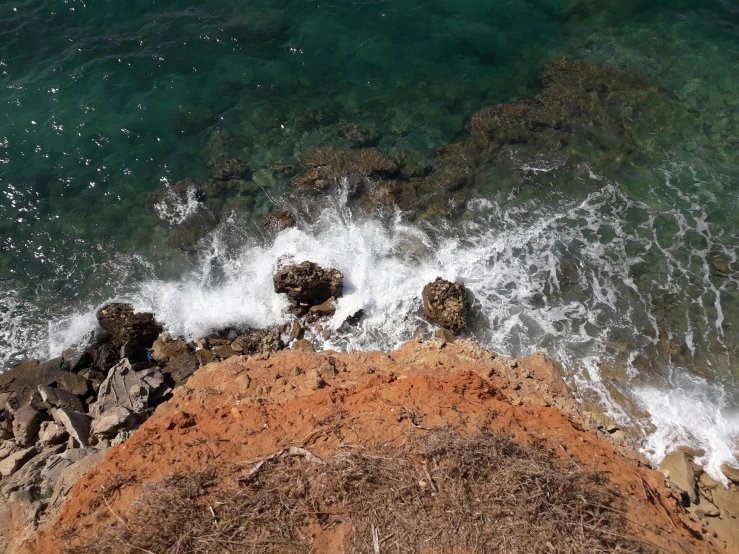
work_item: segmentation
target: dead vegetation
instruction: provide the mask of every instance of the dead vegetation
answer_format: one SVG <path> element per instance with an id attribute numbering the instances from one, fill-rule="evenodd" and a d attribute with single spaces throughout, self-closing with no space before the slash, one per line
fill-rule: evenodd
<path id="1" fill-rule="evenodd" d="M 343 552 L 366 553 L 599 553 L 654 552 L 632 534 L 618 508 L 618 497 L 605 487 L 605 476 L 562 466 L 543 446 L 523 446 L 506 437 L 485 432 L 468 439 L 449 431 L 436 430 L 409 435 L 403 445 L 380 445 L 370 449 L 347 449 L 324 461 L 299 448 L 283 450 L 246 469 L 235 485 L 231 473 L 227 481 L 214 470 L 195 475 L 175 475 L 145 488 L 133 506 L 127 521 L 115 513 L 114 524 L 81 544 L 72 536 L 66 536 L 64 554 L 184 554 L 315 553 L 314 535 L 320 532 L 340 536 L 340 523 L 351 525 L 344 540 Z"/>

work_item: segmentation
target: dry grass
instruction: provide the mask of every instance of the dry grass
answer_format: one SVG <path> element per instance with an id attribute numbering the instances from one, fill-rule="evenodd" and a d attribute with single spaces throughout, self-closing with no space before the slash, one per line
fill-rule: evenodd
<path id="1" fill-rule="evenodd" d="M 401 446 L 378 446 L 370 451 L 345 451 L 322 464 L 303 456 L 273 456 L 262 462 L 237 488 L 219 481 L 214 471 L 192 476 L 175 475 L 146 488 L 134 505 L 130 519 L 102 531 L 82 544 L 67 535 L 65 554 L 185 554 L 305 553 L 314 551 L 309 527 L 329 531 L 339 523 L 351 523 L 343 551 L 361 553 L 574 553 L 653 552 L 629 533 L 622 515 L 611 506 L 617 506 L 617 496 L 604 486 L 604 476 L 564 467 L 541 446 L 524 447 L 503 436 L 486 433 L 467 439 L 448 431 L 416 432 Z"/>

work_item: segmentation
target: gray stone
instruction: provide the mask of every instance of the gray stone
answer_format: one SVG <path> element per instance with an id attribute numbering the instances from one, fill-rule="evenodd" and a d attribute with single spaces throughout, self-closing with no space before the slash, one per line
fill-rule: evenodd
<path id="1" fill-rule="evenodd" d="M 4 459 L 17 450 L 18 448 L 15 442 L 11 440 L 2 440 L 0 443 L 0 460 Z M 11 436 L 12 439 L 12 433 Z"/>
<path id="2" fill-rule="evenodd" d="M 65 408 L 52 409 L 52 415 L 55 421 L 63 426 L 71 438 L 81 445 L 86 446 L 88 445 L 90 430 L 90 418 L 84 414 Z"/>
<path id="3" fill-rule="evenodd" d="M 45 466 L 41 472 L 40 476 L 42 483 L 41 488 L 44 493 L 52 491 L 59 480 L 64 469 L 71 466 L 90 455 L 99 451 L 92 448 L 74 448 L 66 451 L 60 454 L 56 454 L 48 458 Z"/>
<path id="4" fill-rule="evenodd" d="M 32 446 L 33 447 L 26 448 L 12 454 L 0 462 L 0 476 L 7 477 L 19 470 L 23 465 L 35 455 L 37 451 L 36 447 Z"/>
<path id="5" fill-rule="evenodd" d="M 39 435 L 39 441 L 44 444 L 60 444 L 66 441 L 69 435 L 64 427 L 53 421 L 46 421 L 41 424 Z"/>
<path id="6" fill-rule="evenodd" d="M 200 364 L 197 357 L 188 351 L 186 353 L 170 359 L 166 366 L 162 370 L 164 374 L 168 374 L 176 386 L 184 385 L 192 374 L 197 370 Z"/>
<path id="7" fill-rule="evenodd" d="M 59 389 L 46 385 L 38 385 L 38 391 L 43 401 L 53 407 L 60 408 L 68 408 L 80 412 L 84 411 L 84 406 L 79 397 L 65 390 Z"/>
<path id="8" fill-rule="evenodd" d="M 691 503 L 695 504 L 698 500 L 698 496 L 696 490 L 696 484 L 695 475 L 692 468 L 689 457 L 682 451 L 677 451 L 669 454 L 664 458 L 660 464 L 659 469 L 669 480 L 671 485 L 686 493 Z"/>
<path id="9" fill-rule="evenodd" d="M 0 488 L 0 493 L 4 494 L 8 494 L 20 489 L 26 489 L 41 482 L 41 472 L 47 464 L 49 458 L 59 453 L 64 449 L 64 445 L 58 445 L 46 449 L 31 458 L 17 471 L 2 482 L 2 488 Z"/>
<path id="10" fill-rule="evenodd" d="M 15 412 L 13 422 L 13 434 L 16 441 L 22 445 L 29 445 L 36 440 L 41 424 L 44 420 L 44 415 L 30 406 L 27 406 Z"/>
<path id="11" fill-rule="evenodd" d="M 116 436 L 119 431 L 134 426 L 137 421 L 136 415 L 126 408 L 122 406 L 114 406 L 109 409 L 93 420 L 90 432 L 94 435 L 105 438 L 112 438 Z"/>
<path id="12" fill-rule="evenodd" d="M 98 450 L 73 464 L 63 469 L 59 478 L 54 488 L 54 492 L 51 498 L 49 506 L 52 510 L 56 510 L 60 508 L 72 488 L 88 471 L 96 466 L 104 460 L 107 453 L 107 449 L 103 450 Z"/>
<path id="13" fill-rule="evenodd" d="M 164 379 L 158 368 L 152 367 L 136 371 L 129 361 L 124 359 L 113 367 L 98 391 L 97 401 L 90 405 L 90 414 L 96 418 L 116 406 L 121 406 L 136 414 L 143 414 L 150 406 L 150 396 L 164 386 Z"/>

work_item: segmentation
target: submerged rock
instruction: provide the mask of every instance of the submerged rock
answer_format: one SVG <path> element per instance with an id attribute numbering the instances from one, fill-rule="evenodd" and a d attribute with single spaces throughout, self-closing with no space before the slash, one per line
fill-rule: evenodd
<path id="1" fill-rule="evenodd" d="M 246 167 L 241 160 L 233 158 L 219 160 L 209 169 L 209 177 L 217 181 L 224 181 L 234 179 L 238 179 L 246 173 Z"/>
<path id="2" fill-rule="evenodd" d="M 285 229 L 295 227 L 297 223 L 295 216 L 291 212 L 285 211 L 279 211 L 281 212 L 270 213 L 262 219 L 262 226 L 266 229 L 273 232 L 279 232 Z"/>
<path id="3" fill-rule="evenodd" d="M 151 346 L 163 329 L 151 313 L 135 313 L 132 305 L 123 303 L 111 303 L 101 309 L 97 314 L 97 318 L 100 325 L 110 336 L 111 343 L 120 347 L 127 342 L 136 340 L 145 347 Z"/>
<path id="4" fill-rule="evenodd" d="M 452 283 L 438 277 L 435 281 L 426 285 L 423 290 L 422 295 L 424 307 L 424 317 L 457 334 L 466 327 L 469 304 L 467 292 L 463 283 Z"/>
<path id="5" fill-rule="evenodd" d="M 326 147 L 310 150 L 301 154 L 301 163 L 308 169 L 303 173 L 293 178 L 293 186 L 296 191 L 314 193 L 323 191 L 333 184 L 338 183 L 340 179 L 353 175 L 379 177 L 390 177 L 399 171 L 398 165 L 379 151 L 371 148 L 351 150 Z"/>

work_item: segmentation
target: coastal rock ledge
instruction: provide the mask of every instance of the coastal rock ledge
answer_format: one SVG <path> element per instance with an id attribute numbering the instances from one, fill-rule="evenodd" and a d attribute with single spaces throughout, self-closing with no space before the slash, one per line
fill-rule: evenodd
<path id="1" fill-rule="evenodd" d="M 20 450 L 4 460 L 2 487 L 32 466 L 60 475 L 66 500 L 59 509 L 43 511 L 30 483 L 45 476 L 30 474 L 0 503 L 0 550 L 6 554 L 132 554 L 136 552 L 191 552 L 398 552 L 491 552 L 487 545 L 506 544 L 507 552 L 655 552 L 694 553 L 737 552 L 736 485 L 726 488 L 690 473 L 689 455 L 682 452 L 666 475 L 647 468 L 619 434 L 603 427 L 593 414 L 583 412 L 560 375 L 559 366 L 541 354 L 518 360 L 498 356 L 469 339 L 410 341 L 394 352 L 271 351 L 278 337 L 251 333 L 238 340 L 243 351 L 263 350 L 251 356 L 233 356 L 201 367 L 126 440 L 89 454 L 84 447 L 48 454 L 56 462 L 35 461 L 36 447 Z M 139 402 L 132 397 L 126 412 L 110 410 L 104 421 L 95 420 L 95 432 L 112 434 Z M 118 384 L 135 377 L 157 390 L 151 375 L 127 366 L 111 371 Z M 189 353 L 172 342 L 157 346 L 157 357 L 177 359 Z M 43 436 L 53 436 L 60 425 L 45 422 Z M 145 384 L 135 390 L 143 402 Z M 690 498 L 677 485 L 695 492 Z M 691 497 L 703 504 L 695 511 Z M 99 390 L 115 390 L 111 382 Z"/>

